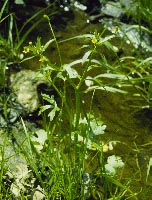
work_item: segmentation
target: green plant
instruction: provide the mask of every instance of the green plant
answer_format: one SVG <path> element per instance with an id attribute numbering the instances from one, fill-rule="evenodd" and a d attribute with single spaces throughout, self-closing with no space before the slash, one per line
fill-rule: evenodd
<path id="1" fill-rule="evenodd" d="M 57 40 L 48 16 L 44 15 L 49 25 L 52 37 L 48 42 L 43 45 L 40 37 L 34 42 L 29 42 L 29 45 L 24 46 L 23 54 L 18 61 L 22 63 L 30 59 L 36 58 L 41 69 L 37 72 L 37 76 L 44 76 L 55 91 L 54 94 L 42 94 L 42 98 L 44 103 L 40 108 L 39 115 L 43 116 L 43 125 L 45 131 L 42 129 L 34 133 L 28 130 L 23 119 L 21 121 L 24 129 L 25 137 L 15 148 L 18 152 L 23 154 L 27 162 L 24 179 L 21 177 L 14 176 L 11 186 L 11 190 L 7 191 L 3 182 L 3 178 L 7 170 L 5 167 L 6 160 L 4 156 L 4 146 L 0 146 L 1 152 L 1 158 L 0 163 L 1 167 L 0 178 L 0 193 L 4 193 L 3 197 L 17 198 L 26 199 L 30 198 L 61 199 L 110 199 L 138 199 L 136 194 L 130 188 L 131 178 L 121 183 L 119 176 L 115 176 L 124 165 L 120 157 L 114 155 L 107 157 L 104 152 L 110 149 L 113 143 L 108 144 L 104 144 L 101 139 L 101 135 L 106 133 L 106 126 L 94 110 L 95 97 L 97 90 L 101 90 L 106 93 L 112 92 L 117 93 L 127 94 L 127 89 L 131 87 L 135 89 L 133 94 L 137 96 L 141 95 L 148 103 L 151 96 L 151 77 L 150 73 L 151 67 L 151 57 L 145 59 L 141 57 L 123 57 L 119 59 L 116 50 L 111 41 L 117 36 L 114 33 L 104 37 L 104 30 L 101 34 L 96 31 L 94 33 L 81 35 L 61 41 Z M 60 43 L 75 39 L 76 40 L 82 39 L 86 43 L 82 47 L 84 54 L 81 58 L 67 64 L 63 64 L 62 57 L 60 50 Z M 5 49 L 11 46 L 13 50 L 11 54 L 14 56 L 14 48 L 20 52 L 20 48 L 24 43 L 28 35 L 35 27 L 35 25 L 30 28 L 27 32 L 23 31 L 27 24 L 38 15 L 36 12 L 35 16 L 24 24 L 21 30 L 16 29 L 17 37 L 13 40 L 12 30 L 13 18 L 10 17 L 10 29 L 9 40 L 2 38 L 1 43 L 5 54 Z M 53 64 L 46 53 L 47 49 L 50 45 L 55 45 L 58 55 L 59 60 L 58 64 Z M 6 54 L 1 62 L 2 64 L 2 86 L 5 86 L 5 72 L 2 61 L 5 65 L 15 62 L 11 57 L 10 62 L 4 58 L 9 54 Z M 111 53 L 117 60 L 114 64 L 110 64 L 105 54 L 105 50 Z M 150 177 L 151 158 L 148 165 L 146 183 Z M 7 120 L 7 99 L 4 105 L 4 115 Z M 12 191 L 17 190 L 17 195 Z"/>
<path id="2" fill-rule="evenodd" d="M 117 65 L 124 71 L 125 71 L 128 77 L 128 83 L 126 86 L 127 88 L 128 86 L 134 88 L 133 92 L 132 90 L 132 95 L 135 97 L 137 97 L 137 99 L 142 101 L 142 104 L 137 108 L 144 107 L 151 107 L 151 94 L 152 96 L 151 89 L 151 68 L 152 58 L 150 57 L 148 57 L 146 58 L 141 55 L 139 57 L 129 56 L 120 58 L 120 65 Z M 123 85 L 124 87 L 125 85 L 125 84 Z"/>
<path id="3" fill-rule="evenodd" d="M 152 8 L 152 2 L 150 0 L 146 0 L 142 1 L 143 0 L 138 0 L 137 3 L 138 7 L 137 5 L 137 14 L 136 19 L 138 24 L 141 25 L 143 22 L 147 27 L 148 25 L 148 29 L 151 30 L 152 26 L 151 20 L 152 14 L 151 10 Z"/>
<path id="4" fill-rule="evenodd" d="M 152 11 L 151 13 L 152 2 L 148 0 L 139 0 L 135 1 L 129 1 L 129 5 L 122 1 L 120 1 L 120 6 L 125 5 L 120 9 L 124 9 L 125 14 L 128 16 L 129 21 L 126 25 L 126 23 L 119 22 L 120 19 L 112 22 L 112 28 L 110 24 L 109 28 L 111 27 L 111 31 L 116 33 L 121 42 L 120 48 L 126 49 L 125 44 L 122 39 L 133 47 L 129 47 L 128 52 L 127 51 L 128 56 L 119 56 L 116 62 L 115 65 L 120 74 L 124 74 L 128 77 L 128 81 L 126 85 L 124 84 L 120 84 L 120 87 L 127 87 L 125 88 L 131 87 L 135 89 L 131 92 L 134 96 L 139 97 L 136 99 L 142 102 L 138 108 L 147 107 L 151 107 L 151 54 L 152 50 L 151 43 L 151 37 L 152 33 L 151 28 L 152 24 L 151 21 Z M 117 29 L 115 29 L 114 25 L 117 25 Z"/>
<path id="5" fill-rule="evenodd" d="M 24 52 L 27 56 L 21 61 L 24 62 L 29 59 L 37 58 L 40 64 L 40 69 L 36 76 L 42 75 L 46 78 L 52 87 L 56 92 L 56 96 L 43 94 L 42 95 L 45 105 L 41 106 L 39 114 L 43 115 L 46 132 L 43 136 L 37 135 L 37 139 L 30 136 L 23 122 L 24 127 L 28 144 L 24 150 L 24 146 L 21 147 L 27 160 L 39 182 L 40 186 L 44 191 L 44 196 L 53 199 L 85 199 L 91 197 L 101 199 L 108 199 L 112 198 L 119 199 L 125 196 L 127 191 L 136 200 L 136 195 L 129 189 L 128 185 L 124 186 L 107 172 L 103 152 L 104 144 L 99 141 L 100 135 L 105 133 L 106 126 L 95 114 L 93 110 L 94 97 L 96 90 L 103 90 L 107 92 L 116 92 L 125 93 L 127 92 L 117 87 L 119 84 L 123 84 L 128 81 L 128 75 L 121 74 L 108 63 L 103 51 L 103 47 L 106 48 L 116 55 L 115 50 L 109 41 L 116 36 L 114 35 L 103 37 L 104 32 L 100 34 L 96 32 L 89 34 L 81 35 L 70 39 L 82 39 L 86 40 L 88 44 L 82 47 L 87 49 L 82 58 L 71 63 L 62 65 L 62 56 L 60 53 L 60 42 L 57 42 L 55 35 L 49 20 L 49 16 L 43 16 L 48 20 L 49 26 L 53 37 L 44 45 L 41 44 L 41 40 L 39 37 L 35 43 L 29 41 L 29 45 L 24 47 Z M 46 49 L 54 42 L 55 43 L 59 58 L 59 66 L 51 63 L 49 59 L 45 54 Z M 95 170 L 91 170 L 91 163 L 96 162 Z M 85 95 L 90 92 L 92 97 L 86 100 Z M 99 190 L 97 184 L 98 179 L 100 183 Z M 118 159 L 121 163 L 116 166 L 122 166 L 122 161 Z M 90 74 L 95 74 L 93 78 Z M 68 95 L 71 91 L 72 96 Z M 40 141 L 44 141 L 43 145 Z M 106 79 L 111 80 L 111 83 Z M 116 188 L 113 193 L 113 188 Z M 94 152 L 92 157 L 92 151 Z"/>

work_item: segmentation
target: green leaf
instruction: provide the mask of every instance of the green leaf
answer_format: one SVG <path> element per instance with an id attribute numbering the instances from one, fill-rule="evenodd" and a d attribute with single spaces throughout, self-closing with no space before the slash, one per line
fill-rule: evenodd
<path id="1" fill-rule="evenodd" d="M 116 52 L 112 45 L 111 46 L 110 42 L 107 41 L 103 43 L 105 47 L 111 51 L 116 54 Z"/>
<path id="2" fill-rule="evenodd" d="M 48 116 L 50 119 L 51 122 L 54 118 L 57 110 L 58 111 L 61 110 L 57 107 L 54 107 L 52 111 L 48 114 Z"/>
<path id="3" fill-rule="evenodd" d="M 46 132 L 42 129 L 38 129 L 40 130 L 37 130 L 35 134 L 36 134 L 36 138 L 35 136 L 32 136 L 31 141 L 32 141 L 35 148 L 39 151 L 41 151 L 43 148 L 44 144 L 47 139 L 47 132 Z"/>
<path id="4" fill-rule="evenodd" d="M 75 39 L 90 38 L 90 40 L 93 36 L 93 34 L 82 34 L 84 35 L 80 35 L 69 38 L 58 42 L 61 43 L 65 42 Z"/>
<path id="5" fill-rule="evenodd" d="M 38 114 L 39 115 L 43 113 L 45 111 L 53 107 L 51 106 L 53 105 L 44 105 L 46 106 L 42 106 L 41 105 L 40 110 Z"/>
<path id="6" fill-rule="evenodd" d="M 85 92 L 85 93 L 95 90 L 104 90 L 110 92 L 116 93 L 116 92 L 125 94 L 128 92 L 126 91 L 115 88 L 107 86 L 90 86 Z"/>
<path id="7" fill-rule="evenodd" d="M 119 79 L 128 80 L 128 77 L 125 75 L 120 74 L 116 74 L 104 73 L 106 74 L 101 74 L 96 76 L 94 79 L 101 78 L 102 77 L 106 78 Z"/>
<path id="8" fill-rule="evenodd" d="M 48 116 L 50 119 L 51 122 L 54 118 L 57 110 L 58 112 L 60 110 L 58 106 L 57 105 L 56 101 L 54 100 L 54 96 L 51 96 L 50 98 L 50 96 L 46 94 L 42 94 L 43 99 L 50 103 L 50 105 L 45 105 L 40 107 L 39 115 L 43 112 L 49 109 L 53 109 L 49 112 Z"/>
<path id="9" fill-rule="evenodd" d="M 108 41 L 109 40 L 110 40 L 115 37 L 115 35 L 111 35 L 104 38 L 101 38 L 99 42 L 101 44 L 102 44 Z M 110 43 L 109 44 L 112 46 Z"/>
<path id="10" fill-rule="evenodd" d="M 127 91 L 126 91 L 119 89 L 107 86 L 104 86 L 104 89 L 107 91 L 115 93 L 116 92 L 120 93 L 127 94 Z M 99 89 L 100 89 L 100 88 L 99 87 Z"/>
<path id="11" fill-rule="evenodd" d="M 82 64 L 84 64 L 88 59 L 91 53 L 91 51 L 89 51 L 85 53 L 82 59 Z"/>
<path id="12" fill-rule="evenodd" d="M 0 11 L 0 21 L 1 19 L 0 23 L 2 21 L 1 18 L 3 14 L 3 12 L 4 12 L 8 2 L 8 0 L 6 0 L 3 5 Z"/>
<path id="13" fill-rule="evenodd" d="M 74 61 L 68 64 L 65 64 L 63 67 L 64 69 L 67 68 L 74 66 L 74 65 L 82 63 L 82 59 L 80 59 L 75 61 Z"/>
<path id="14" fill-rule="evenodd" d="M 54 102 L 54 96 L 52 96 L 50 97 L 49 95 L 45 94 L 41 94 L 43 99 L 51 104 L 55 103 Z"/>
<path id="15" fill-rule="evenodd" d="M 20 63 L 25 62 L 25 61 L 33 59 L 35 56 L 32 56 L 21 60 Z"/>
<path id="16" fill-rule="evenodd" d="M 146 182 L 147 182 L 150 172 L 150 171 L 152 164 L 152 156 L 149 160 L 147 171 Z"/>
<path id="17" fill-rule="evenodd" d="M 43 50 L 45 51 L 52 42 L 56 40 L 52 39 L 50 40 L 44 45 Z"/>
<path id="18" fill-rule="evenodd" d="M 136 66 L 139 67 L 142 65 L 144 65 L 148 63 L 148 64 L 152 64 L 152 57 L 148 57 L 148 58 L 144 60 L 138 65 Z"/>
<path id="19" fill-rule="evenodd" d="M 15 2 L 13 3 L 17 4 L 24 5 L 24 1 L 22 0 L 15 0 Z"/>
<path id="20" fill-rule="evenodd" d="M 79 78 L 80 77 L 76 70 L 71 67 L 71 65 L 65 65 L 64 68 L 67 72 L 69 76 L 69 78 Z"/>

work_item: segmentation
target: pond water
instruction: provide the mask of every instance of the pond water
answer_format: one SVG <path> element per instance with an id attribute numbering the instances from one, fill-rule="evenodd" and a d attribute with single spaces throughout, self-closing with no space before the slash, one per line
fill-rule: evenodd
<path id="1" fill-rule="evenodd" d="M 135 192 L 141 192 L 138 199 L 145 199 L 144 194 L 147 199 L 151 199 L 152 191 L 152 183 L 151 185 L 152 178 L 150 175 L 146 181 L 147 171 L 147 167 L 152 154 L 152 137 L 151 130 L 152 128 L 151 123 L 152 115 L 148 109 L 144 109 L 140 112 L 133 106 L 139 106 L 144 104 L 137 97 L 133 97 L 131 93 L 126 95 L 116 93 L 116 94 L 111 93 L 104 91 L 97 91 L 94 96 L 93 109 L 96 116 L 100 117 L 103 122 L 107 125 L 106 133 L 100 138 L 106 142 L 113 141 L 117 141 L 116 145 L 115 145 L 113 150 L 106 153 L 109 155 L 119 155 L 125 163 L 125 166 L 123 170 L 121 170 L 121 177 L 122 181 L 127 182 L 128 178 L 132 181 L 130 189 L 131 189 Z M 99 23 L 93 24 L 87 23 L 88 16 L 82 12 L 79 11 L 74 13 L 73 19 L 69 19 L 66 25 L 64 26 L 59 25 L 55 27 L 55 32 L 58 40 L 66 39 L 81 34 L 93 32 L 96 30 L 101 33 L 104 27 Z M 78 40 L 72 40 L 67 42 L 59 44 L 63 63 L 69 63 L 77 59 L 82 58 L 83 54 L 83 49 L 80 48 L 84 41 Z M 36 30 L 36 36 L 42 37 L 42 41 L 45 42 L 49 40 L 51 36 L 47 23 L 43 23 Z M 52 63 L 58 63 L 56 52 L 52 46 L 47 52 L 47 54 L 50 58 Z M 25 64 L 25 68 L 35 70 L 39 69 L 39 64 L 31 60 L 30 60 Z M 90 98 L 90 94 L 86 94 L 84 98 L 86 105 L 89 98 Z M 32 37 L 28 40 L 33 40 Z"/>

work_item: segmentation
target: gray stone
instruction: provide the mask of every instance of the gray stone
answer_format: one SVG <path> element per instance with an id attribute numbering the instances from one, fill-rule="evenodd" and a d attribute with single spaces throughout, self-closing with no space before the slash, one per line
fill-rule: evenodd
<path id="1" fill-rule="evenodd" d="M 142 51 L 142 49 L 147 51 L 148 52 L 152 52 L 152 45 L 151 41 L 150 36 L 144 29 L 144 27 L 142 27 L 141 33 L 138 25 L 130 25 L 120 22 L 116 22 L 112 20 L 104 20 L 102 22 L 107 29 L 114 33 L 115 27 L 118 27 L 118 30 L 117 35 L 118 35 L 126 41 L 126 43 L 131 44 L 137 49 L 141 48 Z"/>
<path id="2" fill-rule="evenodd" d="M 8 115 L 8 119 L 9 123 L 13 123 L 17 120 L 20 115 L 20 113 L 14 108 L 8 108 L 7 111 Z"/>
<path id="3" fill-rule="evenodd" d="M 130 11 L 128 12 L 132 11 L 133 12 L 134 10 L 135 12 L 138 4 L 138 2 L 134 0 L 120 0 L 120 3 L 122 7 L 125 11 L 125 12 Z"/>
<path id="4" fill-rule="evenodd" d="M 101 10 L 102 13 L 109 16 L 117 18 L 119 18 L 125 13 L 121 7 L 121 6 L 120 2 L 113 2 L 109 1 Z"/>
<path id="5" fill-rule="evenodd" d="M 21 71 L 15 74 L 11 75 L 10 79 L 11 83 L 11 86 L 10 86 L 13 92 L 15 93 L 17 97 L 17 101 L 20 103 L 27 113 L 31 113 L 37 110 L 39 106 L 39 100 L 37 91 L 37 87 L 41 84 L 45 84 L 48 85 L 48 81 L 41 75 L 37 77 L 36 76 L 36 72 L 31 70 L 21 70 Z"/>

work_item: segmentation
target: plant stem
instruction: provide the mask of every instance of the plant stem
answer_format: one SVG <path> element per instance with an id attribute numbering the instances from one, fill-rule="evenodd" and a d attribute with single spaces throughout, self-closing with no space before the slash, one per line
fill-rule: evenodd
<path id="1" fill-rule="evenodd" d="M 47 18 L 48 20 L 49 26 L 53 36 L 53 38 L 55 42 L 58 54 L 60 63 L 60 67 L 62 67 L 62 61 L 59 47 L 57 40 L 56 41 L 56 36 L 55 35 L 51 24 L 49 18 Z"/>

